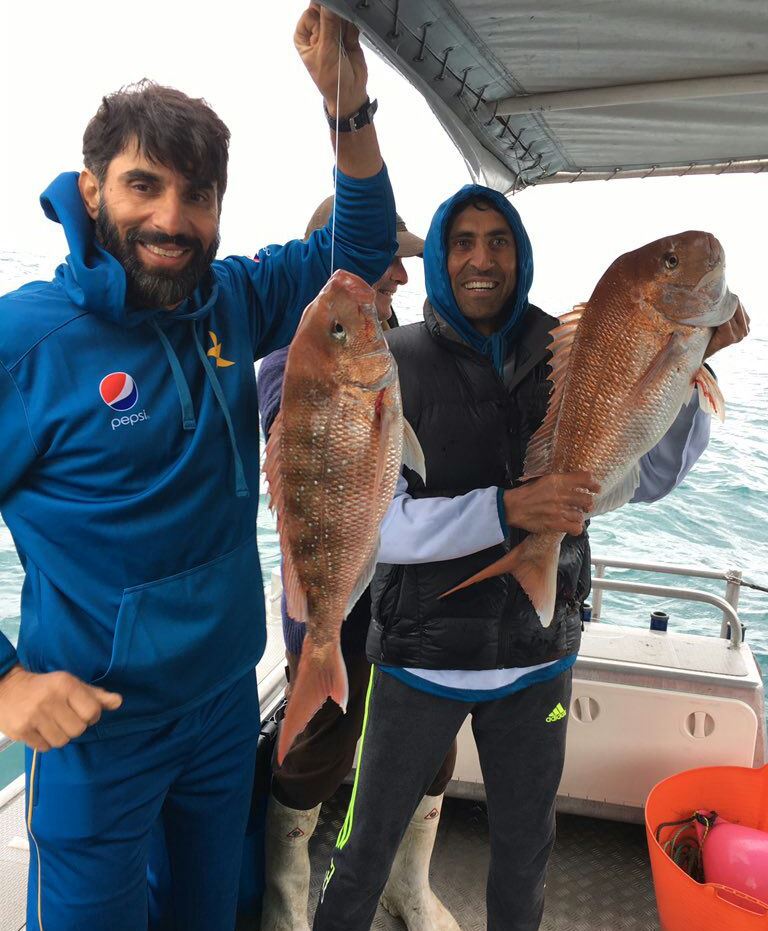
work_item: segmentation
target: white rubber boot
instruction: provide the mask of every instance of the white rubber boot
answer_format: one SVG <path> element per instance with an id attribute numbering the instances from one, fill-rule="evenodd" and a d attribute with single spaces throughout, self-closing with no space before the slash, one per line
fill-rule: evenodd
<path id="1" fill-rule="evenodd" d="M 310 931 L 307 916 L 310 875 L 310 863 L 308 851 L 308 843 L 316 827 L 321 806 L 306 811 L 288 808 L 270 796 L 267 812 L 265 830 L 265 888 L 262 908 L 261 931 Z"/>
<path id="2" fill-rule="evenodd" d="M 440 817 L 443 796 L 425 796 L 419 804 L 409 824 L 394 861 L 387 884 L 381 897 L 381 904 L 390 914 L 403 920 L 409 931 L 460 931 L 460 927 L 447 909 L 432 891 L 429 882 L 429 866 Z"/>

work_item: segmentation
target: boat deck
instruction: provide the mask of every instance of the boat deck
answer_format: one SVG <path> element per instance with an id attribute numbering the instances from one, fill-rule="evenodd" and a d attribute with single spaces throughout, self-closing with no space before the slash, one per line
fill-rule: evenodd
<path id="1" fill-rule="evenodd" d="M 27 876 L 29 854 L 24 817 L 24 794 L 20 785 L 17 781 L 14 786 L 6 790 L 7 800 L 0 807 L 0 931 L 22 931 L 25 927 Z"/>
<path id="2" fill-rule="evenodd" d="M 558 818 L 558 839 L 549 867 L 545 912 L 540 931 L 658 931 L 659 927 L 653 892 L 644 828 L 640 826 L 562 814 Z M 485 888 L 489 856 L 487 810 L 484 803 L 448 797 L 444 803 L 432 864 L 431 877 L 434 890 L 452 912 L 463 931 L 486 931 Z M 345 785 L 323 808 L 319 825 L 310 845 L 312 867 L 311 910 L 316 902 L 335 841 L 345 816 L 350 789 Z M 404 924 L 379 907 L 373 927 L 377 931 L 402 931 Z"/>
<path id="3" fill-rule="evenodd" d="M 644 830 L 641 826 L 562 814 L 558 816 L 558 839 L 550 862 L 545 913 L 540 931 L 658 931 L 659 927 L 655 906 Z M 463 931 L 482 931 L 486 928 L 485 887 L 489 854 L 486 804 L 457 798 L 445 799 L 432 865 L 432 887 L 453 913 Z M 27 852 L 6 841 L 1 857 L 0 931 L 21 931 L 25 928 L 24 915 Z M 310 844 L 312 868 L 311 911 L 317 901 L 323 877 L 345 813 L 351 787 L 345 786 L 324 806 L 318 828 Z M 6 839 L 23 837 L 23 795 L 3 812 Z M 377 931 L 403 931 L 404 924 L 379 908 L 373 927 Z M 242 922 L 238 931 L 255 931 L 255 925 Z"/>

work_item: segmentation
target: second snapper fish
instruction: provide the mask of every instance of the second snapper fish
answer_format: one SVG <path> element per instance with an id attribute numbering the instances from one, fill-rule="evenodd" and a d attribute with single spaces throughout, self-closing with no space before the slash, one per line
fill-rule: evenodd
<path id="1" fill-rule="evenodd" d="M 523 482 L 550 473 L 589 471 L 602 486 L 589 517 L 612 511 L 631 499 L 640 481 L 640 459 L 663 437 L 696 387 L 701 408 L 724 419 L 724 399 L 714 378 L 701 363 L 714 329 L 732 318 L 740 302 L 726 287 L 722 245 L 709 232 L 689 231 L 648 244 L 615 260 L 599 281 L 589 301 L 561 317 L 553 335 L 550 379 L 553 383 L 547 415 L 530 442 L 525 459 Z M 487 578 L 510 572 L 527 594 L 545 627 L 551 623 L 555 604 L 558 561 L 563 533 L 533 533 L 498 561 L 449 591 L 446 595 Z"/>
<path id="2" fill-rule="evenodd" d="M 374 292 L 361 278 L 343 271 L 336 271 L 315 300 L 307 307 L 287 355 L 281 406 L 270 433 L 264 468 L 269 485 L 271 507 L 276 510 L 283 563 L 283 576 L 288 612 L 295 619 L 308 624 L 298 671 L 288 702 L 278 744 L 279 765 L 295 739 L 329 697 L 346 710 L 348 681 L 339 641 L 341 624 L 372 578 L 378 546 L 380 524 L 393 497 L 402 461 L 424 476 L 424 460 L 418 441 L 403 417 L 396 363 L 387 346 L 374 304 Z"/>

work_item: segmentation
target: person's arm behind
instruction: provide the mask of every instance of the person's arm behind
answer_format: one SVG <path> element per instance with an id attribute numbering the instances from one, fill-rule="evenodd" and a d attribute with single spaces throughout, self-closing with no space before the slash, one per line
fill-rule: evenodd
<path id="1" fill-rule="evenodd" d="M 668 431 L 655 447 L 640 459 L 640 482 L 633 495 L 630 503 L 651 503 L 661 499 L 681 484 L 708 445 L 710 434 L 711 416 L 700 409 L 698 395 L 695 391 L 691 401 L 683 407 Z"/>
<path id="2" fill-rule="evenodd" d="M 679 486 L 705 450 L 709 442 L 711 419 L 710 415 L 700 409 L 698 391 L 694 392 L 688 404 L 684 405 L 669 430 L 656 446 L 641 459 L 640 482 L 632 498 L 632 503 L 648 503 L 657 501 Z M 742 341 L 750 332 L 750 318 L 739 301 L 733 317 L 716 328 L 705 353 L 706 360 L 718 352 Z M 707 364 L 709 370 L 714 377 L 711 367 Z"/>
<path id="3" fill-rule="evenodd" d="M 257 389 L 259 413 L 265 439 L 268 440 L 272 425 L 279 411 L 281 404 L 282 388 L 288 352 L 287 346 L 268 355 L 262 360 L 257 377 Z"/>

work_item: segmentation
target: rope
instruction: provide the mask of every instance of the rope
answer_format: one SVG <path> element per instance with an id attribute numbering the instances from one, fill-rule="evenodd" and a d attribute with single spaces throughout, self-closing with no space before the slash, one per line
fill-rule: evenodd
<path id="1" fill-rule="evenodd" d="M 676 865 L 697 882 L 705 883 L 702 856 L 703 845 L 717 817 L 717 812 L 711 812 L 707 815 L 697 811 L 690 817 L 682 820 L 662 823 L 657 827 L 655 834 L 656 839 L 664 851 L 673 861 Z M 667 828 L 678 828 L 662 844 L 661 839 L 661 832 Z M 705 830 L 700 841 L 694 826 L 697 822 L 703 825 Z"/>

